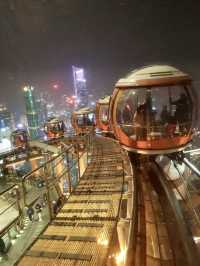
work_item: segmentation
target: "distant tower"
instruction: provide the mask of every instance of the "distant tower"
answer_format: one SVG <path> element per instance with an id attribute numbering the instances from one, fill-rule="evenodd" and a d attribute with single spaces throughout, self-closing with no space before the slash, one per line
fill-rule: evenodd
<path id="1" fill-rule="evenodd" d="M 25 86 L 24 89 L 24 94 L 26 109 L 26 113 L 28 125 L 28 128 L 31 139 L 35 139 L 38 138 L 39 134 L 39 127 L 38 114 L 35 100 L 34 93 L 34 88 L 31 86 Z"/>
<path id="2" fill-rule="evenodd" d="M 84 107 L 88 105 L 88 90 L 86 84 L 86 82 L 85 73 L 83 68 L 79 68 L 74 66 L 72 66 L 73 73 L 74 87 L 74 93 L 76 97 L 76 107 Z"/>
<path id="3" fill-rule="evenodd" d="M 43 94 L 44 93 L 38 93 L 38 95 L 35 95 L 40 97 L 37 97 L 35 101 L 36 103 L 36 107 L 38 115 L 38 121 L 40 126 L 43 126 L 45 122 L 46 122 L 48 118 L 47 113 L 47 102 Z"/>
<path id="4" fill-rule="evenodd" d="M 0 105 L 0 141 L 4 138 L 5 138 L 9 139 L 10 137 L 11 132 L 14 130 L 14 123 L 13 114 L 10 112 L 8 110 L 5 105 L 1 104 Z"/>

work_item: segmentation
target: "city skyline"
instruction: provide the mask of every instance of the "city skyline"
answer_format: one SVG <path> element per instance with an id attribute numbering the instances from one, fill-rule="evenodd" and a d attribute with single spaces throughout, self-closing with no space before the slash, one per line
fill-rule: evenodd
<path id="1" fill-rule="evenodd" d="M 0 0 L 0 265 L 5 266 L 53 265 L 142 266 L 174 265 L 179 266 L 199 266 L 200 262 L 200 114 L 199 102 L 200 39 L 199 35 L 200 21 L 200 1 L 174 0 L 34 0 Z"/>
<path id="2" fill-rule="evenodd" d="M 114 1 L 67 1 L 63 0 L 59 1 L 24 1 L 2 1 L 0 8 L 1 19 L 0 24 L 0 81 L 0 102 L 6 102 L 10 111 L 23 110 L 23 99 L 21 88 L 28 83 L 37 88 L 44 88 L 47 92 L 51 91 L 52 84 L 59 81 L 62 89 L 58 90 L 57 94 L 72 94 L 73 80 L 71 70 L 72 64 L 87 69 L 88 76 L 87 80 L 90 93 L 94 94 L 97 98 L 112 92 L 115 82 L 122 76 L 137 67 L 158 62 L 172 64 L 193 75 L 197 80 L 200 64 L 198 60 L 200 53 L 199 47 L 200 41 L 198 36 L 200 21 L 198 12 L 200 7 L 200 2 L 180 1 L 168 1 L 162 4 L 159 0 L 151 1 L 130 1 L 126 0 Z"/>

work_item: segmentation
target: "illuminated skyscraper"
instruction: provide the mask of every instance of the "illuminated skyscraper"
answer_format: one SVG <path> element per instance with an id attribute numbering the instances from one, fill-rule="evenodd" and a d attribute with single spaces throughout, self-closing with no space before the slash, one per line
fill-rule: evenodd
<path id="1" fill-rule="evenodd" d="M 31 86 L 28 86 L 24 87 L 24 93 L 26 109 L 26 113 L 28 125 L 28 128 L 31 139 L 35 139 L 38 138 L 39 134 L 39 124 L 38 117 L 37 106 L 35 101 L 34 92 L 34 88 Z"/>
<path id="2" fill-rule="evenodd" d="M 36 105 L 38 116 L 38 121 L 40 126 L 43 126 L 45 122 L 46 122 L 48 118 L 47 113 L 47 102 L 43 94 L 42 93 L 38 93 L 39 97 L 36 98 L 35 103 L 36 101 Z"/>
<path id="3" fill-rule="evenodd" d="M 0 141 L 4 138 L 10 139 L 9 138 L 11 133 L 14 128 L 14 121 L 13 116 L 4 105 L 0 104 Z"/>
<path id="4" fill-rule="evenodd" d="M 76 107 L 84 107 L 88 105 L 88 90 L 86 85 L 86 81 L 84 69 L 73 66 L 72 68 L 73 72 L 74 88 L 74 93 L 76 97 Z"/>

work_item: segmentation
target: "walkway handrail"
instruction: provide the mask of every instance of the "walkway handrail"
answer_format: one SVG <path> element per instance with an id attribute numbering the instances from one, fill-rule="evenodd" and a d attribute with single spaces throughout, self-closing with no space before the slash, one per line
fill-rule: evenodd
<path id="1" fill-rule="evenodd" d="M 68 148 L 68 149 L 65 150 L 60 153 L 54 157 L 50 159 L 41 165 L 30 172 L 26 174 L 22 177 L 22 181 L 24 181 L 35 172 L 36 172 L 41 169 L 43 168 L 48 164 L 55 160 L 62 155 L 67 152 L 72 148 L 72 146 L 71 144 Z"/>
<path id="2" fill-rule="evenodd" d="M 50 197 L 48 198 L 49 191 L 50 187 L 55 186 L 57 191 L 57 184 L 60 180 L 62 178 L 66 179 L 68 183 L 68 187 L 71 187 L 71 171 L 77 164 L 79 169 L 80 167 L 80 159 L 87 154 L 87 164 L 88 162 L 88 153 L 91 148 L 90 143 L 90 134 L 81 137 L 81 145 L 82 143 L 84 148 L 82 151 L 78 140 L 76 143 L 67 145 L 68 144 L 63 143 L 61 151 L 53 157 L 42 164 L 33 170 L 23 176 L 21 180 L 22 190 L 22 198 L 17 198 L 15 202 L 9 203 L 9 206 L 0 213 L 0 215 L 4 215 L 6 211 L 7 211 L 15 205 L 17 204 L 18 212 L 19 212 L 17 218 L 14 220 L 17 220 L 23 216 L 21 216 L 24 205 L 25 207 L 28 203 L 27 195 L 27 184 L 26 182 L 30 180 L 34 173 L 40 172 L 42 180 L 45 182 L 46 190 L 48 201 L 48 206 L 49 210 L 50 218 L 53 217 L 52 210 L 51 201 Z M 14 188 L 16 184 L 9 187 L 0 193 L 1 196 L 10 191 Z M 80 177 L 80 169 L 78 173 L 76 170 L 77 184 Z M 10 227 L 10 223 L 1 233 L 2 236 L 5 232 Z M 65 164 L 65 160 L 68 161 L 72 158 L 72 164 Z M 62 171 L 54 171 L 59 166 L 60 162 L 62 166 L 59 169 Z M 69 188 L 69 194 L 71 191 Z M 19 193 L 17 197 L 20 197 Z M 22 200 L 19 203 L 18 200 Z M 58 191 L 58 195 L 60 195 Z"/>
<path id="3" fill-rule="evenodd" d="M 15 155 L 17 151 L 20 151 L 20 148 L 12 148 L 14 149 L 10 149 L 7 151 L 0 153 L 0 159 L 1 159 L 12 154 L 14 154 Z"/>
<path id="4" fill-rule="evenodd" d="M 15 219 L 8 224 L 1 232 L 0 230 L 0 237 L 1 237 L 6 234 L 6 232 L 10 229 L 12 225 L 18 222 L 20 215 L 18 215 Z"/>
<path id="5" fill-rule="evenodd" d="M 55 182 L 59 182 L 61 178 L 67 179 L 68 189 L 68 193 L 71 193 L 72 189 L 72 182 L 71 178 L 73 174 L 71 172 L 76 165 L 78 165 L 78 173 L 76 170 L 76 180 L 79 181 L 80 177 L 80 158 L 87 152 L 87 164 L 88 162 L 88 149 L 90 149 L 90 145 L 88 145 L 91 136 L 88 134 L 81 138 L 86 141 L 82 153 L 78 142 L 68 145 L 64 143 L 64 138 L 62 144 L 62 150 L 52 158 L 48 160 L 38 167 L 33 170 L 22 177 L 23 205 L 25 206 L 27 205 L 26 194 L 27 196 L 26 186 L 26 182 L 37 173 L 44 183 L 46 188 L 47 198 L 49 209 L 50 215 L 52 215 L 52 211 L 51 207 L 49 189 L 53 181 L 59 194 L 63 192 L 57 187 Z M 72 163 L 69 163 L 70 161 L 69 155 L 71 154 L 72 158 Z M 59 169 L 59 171 L 56 171 L 57 166 Z"/>
<path id="6" fill-rule="evenodd" d="M 120 210 L 122 202 L 123 196 L 123 190 L 125 179 L 125 177 L 124 162 L 122 158 L 121 162 L 123 174 L 123 178 L 121 186 L 121 194 L 120 196 L 118 208 L 116 217 L 116 221 L 115 225 L 112 230 L 112 236 L 111 238 L 109 247 L 107 251 L 107 258 L 106 256 L 105 261 L 107 261 L 109 256 L 110 251 L 112 247 L 114 240 L 114 232 L 118 230 L 117 229 L 118 222 L 120 218 Z"/>
<path id="7" fill-rule="evenodd" d="M 138 198 L 138 194 L 136 180 L 135 173 L 135 169 L 132 168 L 134 167 L 131 167 L 132 171 L 132 206 L 130 223 L 129 227 L 129 231 L 127 247 L 126 255 L 125 260 L 125 266 L 135 265 L 134 264 L 135 251 L 136 243 L 136 232 L 137 226 L 138 212 L 137 208 Z"/>
<path id="8" fill-rule="evenodd" d="M 0 196 L 1 196 L 7 192 L 12 189 L 17 185 L 14 184 L 10 186 L 1 192 L 0 191 Z"/>
<path id="9" fill-rule="evenodd" d="M 4 213 L 9 209 L 14 206 L 17 202 L 16 200 L 15 202 L 11 204 L 5 209 L 1 212 L 0 211 L 0 216 Z"/>

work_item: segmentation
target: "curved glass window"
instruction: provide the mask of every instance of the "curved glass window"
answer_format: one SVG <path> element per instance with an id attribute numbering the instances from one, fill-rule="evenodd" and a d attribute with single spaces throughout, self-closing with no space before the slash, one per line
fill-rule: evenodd
<path id="1" fill-rule="evenodd" d="M 14 146 L 20 146 L 22 144 L 27 142 L 28 141 L 27 136 L 28 135 L 24 132 L 19 133 L 21 134 L 17 133 L 15 134 L 14 132 L 11 136 L 11 141 Z"/>
<path id="2" fill-rule="evenodd" d="M 116 116 L 116 120 L 126 135 L 135 140 L 145 140 L 156 139 L 161 137 L 170 138 L 176 136 L 181 136 L 189 134 L 191 128 L 193 107 L 191 98 L 189 92 L 189 88 L 186 86 L 178 86 L 142 88 L 120 90 L 117 97 Z"/>
<path id="3" fill-rule="evenodd" d="M 61 120 L 61 122 L 55 123 L 48 123 L 46 127 L 45 128 L 46 131 L 50 131 L 54 132 L 63 131 L 64 129 L 64 124 Z"/>
<path id="4" fill-rule="evenodd" d="M 108 123 L 108 112 L 109 106 L 107 105 L 102 105 L 100 106 L 99 115 L 99 119 L 103 124 L 107 125 Z"/>
<path id="5" fill-rule="evenodd" d="M 89 113 L 87 114 L 83 114 L 77 115 L 77 124 L 79 127 L 90 126 L 94 126 L 95 124 L 95 117 L 94 113 Z"/>

